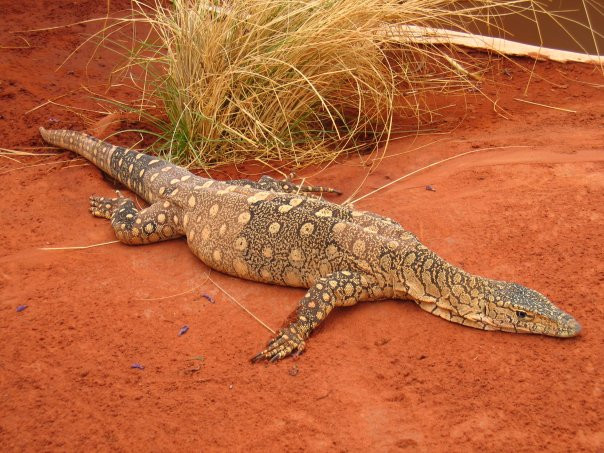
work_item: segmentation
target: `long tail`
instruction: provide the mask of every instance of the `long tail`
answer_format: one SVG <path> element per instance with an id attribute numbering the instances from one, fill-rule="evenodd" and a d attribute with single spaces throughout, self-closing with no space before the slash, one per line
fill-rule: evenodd
<path id="1" fill-rule="evenodd" d="M 55 146 L 67 149 L 80 155 L 93 163 L 99 168 L 109 175 L 117 179 L 119 175 L 113 174 L 111 167 L 111 158 L 115 151 L 118 147 L 102 141 L 96 138 L 80 132 L 65 130 L 50 130 L 40 127 L 39 130 L 42 137 L 46 142 Z"/>
<path id="2" fill-rule="evenodd" d="M 113 178 L 119 181 L 131 190 L 150 202 L 156 201 L 161 195 L 167 194 L 170 185 L 167 181 L 173 178 L 180 178 L 191 173 L 184 169 L 174 166 L 163 160 L 127 148 L 116 146 L 80 132 L 65 130 L 47 130 L 40 126 L 40 132 L 44 140 L 53 145 L 73 151 L 90 161 L 96 166 Z"/>

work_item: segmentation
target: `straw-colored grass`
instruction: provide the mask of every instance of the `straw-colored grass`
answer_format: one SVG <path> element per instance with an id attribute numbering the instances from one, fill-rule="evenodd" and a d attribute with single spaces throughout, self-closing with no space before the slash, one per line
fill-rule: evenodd
<path id="1" fill-rule="evenodd" d="M 278 160 L 297 165 L 333 160 L 343 152 L 371 150 L 387 142 L 393 133 L 393 121 L 411 126 L 422 120 L 425 108 L 423 98 L 426 93 L 458 90 L 473 85 L 481 73 L 464 61 L 457 60 L 455 52 L 445 46 L 434 46 L 389 39 L 388 25 L 421 25 L 462 28 L 478 21 L 493 25 L 497 14 L 526 11 L 532 7 L 532 2 L 513 0 L 299 0 L 233 0 L 229 1 L 175 0 L 169 5 L 159 1 L 151 6 L 136 2 L 139 9 L 134 21 L 149 27 L 144 39 L 139 41 L 125 70 L 142 94 L 137 108 L 143 120 L 157 136 L 156 148 L 162 154 L 182 165 L 204 167 L 253 159 L 263 162 Z"/>

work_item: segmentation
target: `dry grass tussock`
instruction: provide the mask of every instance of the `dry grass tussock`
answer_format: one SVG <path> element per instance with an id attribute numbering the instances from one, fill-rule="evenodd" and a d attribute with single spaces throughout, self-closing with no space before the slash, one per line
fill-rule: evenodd
<path id="1" fill-rule="evenodd" d="M 411 41 L 389 40 L 387 25 L 429 25 L 443 28 L 481 22 L 496 26 L 497 14 L 528 11 L 534 6 L 531 1 L 501 0 L 237 0 L 224 1 L 176 0 L 169 4 L 158 2 L 151 5 L 135 2 L 137 10 L 132 22 L 146 30 L 145 35 L 131 51 L 129 65 L 123 69 L 142 92 L 137 111 L 157 136 L 156 151 L 178 163 L 192 167 L 207 167 L 253 159 L 267 163 L 276 160 L 302 165 L 333 160 L 342 153 L 372 150 L 387 141 L 395 131 L 392 124 L 418 124 L 424 113 L 423 96 L 429 92 L 445 92 L 465 88 L 474 82 L 474 69 L 455 59 L 453 52 L 445 46 L 420 45 Z"/>

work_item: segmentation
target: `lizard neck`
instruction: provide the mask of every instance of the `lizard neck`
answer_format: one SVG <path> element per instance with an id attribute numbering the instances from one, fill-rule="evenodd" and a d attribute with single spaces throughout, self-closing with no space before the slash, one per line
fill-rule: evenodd
<path id="1" fill-rule="evenodd" d="M 458 267 L 449 263 L 424 246 L 420 244 L 412 250 L 404 254 L 401 265 L 397 271 L 397 282 L 394 287 L 395 295 L 400 297 L 409 296 L 423 309 L 450 321 L 474 327 L 485 328 L 484 324 L 479 321 L 488 304 L 495 304 L 494 290 L 499 282 L 467 273 Z"/>

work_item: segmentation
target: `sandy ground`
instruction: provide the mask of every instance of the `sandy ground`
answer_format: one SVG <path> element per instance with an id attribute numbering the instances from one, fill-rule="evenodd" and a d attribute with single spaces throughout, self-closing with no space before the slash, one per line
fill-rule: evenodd
<path id="1" fill-rule="evenodd" d="M 292 312 L 303 290 L 256 284 L 211 272 L 188 251 L 184 240 L 138 248 L 117 244 L 83 250 L 47 251 L 43 247 L 95 244 L 115 239 L 108 223 L 87 214 L 89 194 L 111 195 L 112 188 L 95 168 L 65 152 L 56 157 L 0 159 L 1 203 L 0 244 L 0 450 L 9 451 L 141 450 L 172 451 L 263 450 L 330 451 L 603 451 L 604 265 L 604 76 L 590 66 L 537 63 L 532 79 L 521 69 L 533 67 L 530 60 L 495 62 L 483 91 L 497 101 L 508 119 L 503 119 L 483 97 L 473 93 L 452 100 L 437 125 L 443 133 L 403 138 L 390 147 L 381 165 L 366 179 L 359 196 L 422 166 L 466 151 L 492 147 L 430 168 L 358 202 L 356 206 L 398 219 L 440 255 L 474 273 L 516 281 L 543 292 L 582 323 L 584 332 L 577 338 L 565 339 L 472 330 L 427 314 L 412 303 L 387 301 L 336 310 L 310 340 L 305 355 L 273 365 L 250 364 L 248 360 L 269 340 L 269 333 L 236 305 L 217 286 L 229 292 L 274 329 Z M 114 61 L 98 56 L 88 61 L 89 47 L 58 69 L 58 65 L 96 27 L 92 24 L 19 35 L 9 31 L 47 27 L 104 15 L 105 1 L 56 1 L 41 9 L 33 1 L 12 2 L 0 1 L 0 147 L 43 150 L 37 127 L 86 129 L 87 124 L 75 113 L 53 103 L 28 112 L 50 99 L 89 109 L 95 106 L 80 87 L 104 85 Z M 305 170 L 311 182 L 338 187 L 349 197 L 367 174 L 366 157 L 351 157 L 321 172 Z M 575 111 L 574 113 L 526 104 L 515 97 Z M 191 327 L 185 335 L 177 336 L 183 324 Z M 112 2 L 113 9 L 129 3 Z"/>

